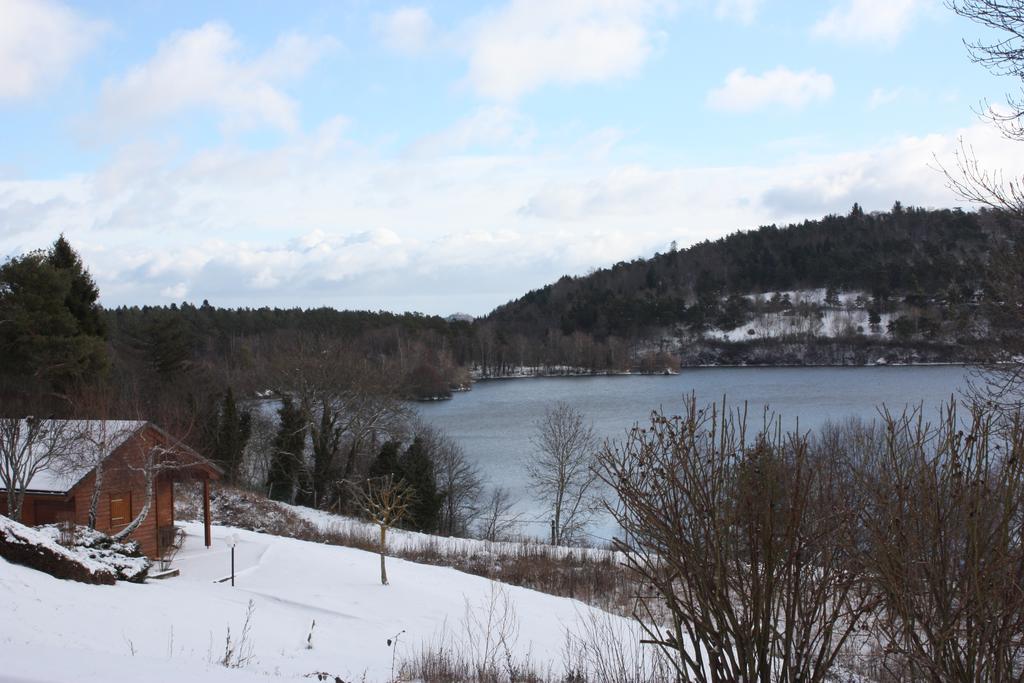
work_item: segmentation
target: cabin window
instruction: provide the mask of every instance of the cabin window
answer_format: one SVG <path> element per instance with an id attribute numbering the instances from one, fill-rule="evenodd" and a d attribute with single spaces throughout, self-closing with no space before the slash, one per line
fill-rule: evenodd
<path id="1" fill-rule="evenodd" d="M 117 494 L 110 494 L 110 523 L 111 527 L 125 526 L 130 522 L 131 516 L 131 494 L 129 492 Z"/>

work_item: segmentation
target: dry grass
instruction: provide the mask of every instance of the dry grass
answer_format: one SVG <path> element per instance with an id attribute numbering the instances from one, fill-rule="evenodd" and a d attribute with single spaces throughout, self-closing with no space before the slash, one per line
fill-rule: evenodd
<path id="1" fill-rule="evenodd" d="M 594 612 L 578 633 L 566 633 L 560 662 L 541 662 L 529 657 L 513 656 L 518 638 L 518 623 L 505 589 L 497 583 L 490 596 L 479 605 L 466 604 L 465 615 L 454 629 L 445 627 L 411 656 L 404 657 L 399 670 L 400 680 L 414 680 L 431 683 L 659 683 L 677 679 L 665 653 L 658 649 L 639 644 L 636 631 L 624 630 L 622 619 Z"/>

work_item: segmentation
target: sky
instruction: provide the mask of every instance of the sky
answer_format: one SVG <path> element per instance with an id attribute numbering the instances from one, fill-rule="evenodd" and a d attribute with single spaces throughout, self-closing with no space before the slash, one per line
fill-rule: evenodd
<path id="1" fill-rule="evenodd" d="M 220 306 L 290 306 L 480 314 L 556 279 L 742 230 L 847 212 L 855 201 L 868 210 L 887 210 L 894 202 L 927 207 L 961 207 L 938 168 L 951 165 L 959 140 L 972 147 L 984 165 L 1024 174 L 1024 146 L 1005 141 L 975 114 L 983 100 L 998 104 L 1015 85 L 971 63 L 961 40 L 991 37 L 935 0 L 512 0 L 395 3 L 375 0 L 194 2 L 153 0 L 62 3 L 55 0 L 0 0 L 0 258 L 46 247 L 63 232 L 94 274 L 105 306 L 202 302 Z"/>

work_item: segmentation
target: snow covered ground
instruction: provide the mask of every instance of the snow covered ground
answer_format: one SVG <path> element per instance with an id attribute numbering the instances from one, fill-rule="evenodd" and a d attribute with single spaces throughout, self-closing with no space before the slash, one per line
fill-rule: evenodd
<path id="1" fill-rule="evenodd" d="M 393 529 L 388 532 L 388 549 L 399 552 L 411 552 L 427 550 L 443 555 L 482 555 L 489 556 L 516 555 L 523 551 L 525 546 L 551 557 L 580 556 L 595 560 L 615 559 L 621 561 L 623 556 L 619 552 L 602 548 L 574 547 L 515 541 L 489 541 L 476 539 L 439 536 L 400 529 Z M 362 537 L 373 543 L 379 535 L 378 527 L 369 522 L 307 507 L 277 503 L 298 515 L 321 531 L 329 533 L 333 532 Z"/>
<path id="2" fill-rule="evenodd" d="M 188 523 L 186 544 L 175 563 L 181 576 L 139 585 L 91 586 L 62 580 L 0 560 L 0 603 L 5 607 L 0 629 L 0 681 L 146 681 L 265 681 L 269 677 L 299 680 L 313 672 L 326 671 L 347 681 L 386 681 L 392 678 L 392 660 L 411 656 L 424 644 L 443 640 L 464 652 L 481 646 L 465 639 L 464 623 L 487 620 L 492 605 L 507 606 L 515 613 L 518 636 L 511 641 L 512 654 L 559 672 L 567 633 L 581 636 L 599 620 L 630 643 L 639 638 L 637 625 L 570 600 L 493 582 L 447 568 L 388 559 L 389 586 L 379 585 L 379 558 L 372 553 L 215 526 L 213 548 L 202 547 L 202 525 Z M 237 670 L 221 666 L 227 635 L 239 646 L 251 600 L 252 612 L 247 643 L 253 657 Z M 230 574 L 230 537 L 237 534 L 235 587 L 219 581 Z M 387 644 L 400 632 L 396 651 Z M 313 620 L 311 648 L 307 646 Z"/>

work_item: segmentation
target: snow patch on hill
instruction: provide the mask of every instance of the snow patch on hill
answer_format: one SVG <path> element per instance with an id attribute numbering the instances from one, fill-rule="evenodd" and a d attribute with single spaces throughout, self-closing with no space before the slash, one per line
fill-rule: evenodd
<path id="1" fill-rule="evenodd" d="M 882 340 L 891 338 L 889 323 L 900 314 L 887 312 L 879 313 L 879 322 L 873 327 L 870 323 L 867 302 L 871 299 L 867 293 L 859 291 L 836 292 L 837 303 L 826 303 L 827 292 L 825 288 L 748 294 L 743 297 L 760 306 L 776 297 L 789 301 L 791 306 L 790 310 L 755 312 L 750 320 L 740 326 L 730 329 L 711 329 L 705 332 L 705 338 L 736 342 L 808 336 L 827 339 L 860 335 L 873 339 Z"/>

